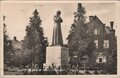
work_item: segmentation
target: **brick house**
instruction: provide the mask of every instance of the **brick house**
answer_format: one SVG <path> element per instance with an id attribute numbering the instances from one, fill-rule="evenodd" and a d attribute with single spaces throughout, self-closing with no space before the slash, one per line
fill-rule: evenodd
<path id="1" fill-rule="evenodd" d="M 113 29 L 114 23 L 113 21 L 110 22 L 110 26 L 106 26 L 97 16 L 89 16 L 89 22 L 87 23 L 89 27 L 89 33 L 93 34 L 92 35 L 92 40 L 95 45 L 95 47 L 93 51 L 92 53 L 91 51 L 92 56 L 90 57 L 89 57 L 86 55 L 82 57 L 80 57 L 79 64 L 80 64 L 79 66 L 80 68 L 87 67 L 96 67 L 98 65 L 103 64 L 101 65 L 105 64 L 104 65 L 108 63 L 108 55 L 111 54 L 113 53 L 111 52 L 116 52 L 117 50 L 117 43 L 115 33 L 115 29 Z M 74 52 L 74 54 L 72 58 L 72 63 L 75 65 L 77 65 L 77 52 Z"/>
<path id="2" fill-rule="evenodd" d="M 106 63 L 108 62 L 108 58 L 107 55 L 111 53 L 116 49 L 117 49 L 117 45 L 115 33 L 115 29 L 113 29 L 114 23 L 113 21 L 110 22 L 110 26 L 107 26 L 103 23 L 101 21 L 97 16 L 89 16 L 89 25 L 91 28 L 92 32 L 91 32 L 93 35 L 93 40 L 95 44 L 95 48 L 96 47 L 94 51 L 95 58 L 94 56 L 93 60 L 95 65 L 97 64 Z"/>

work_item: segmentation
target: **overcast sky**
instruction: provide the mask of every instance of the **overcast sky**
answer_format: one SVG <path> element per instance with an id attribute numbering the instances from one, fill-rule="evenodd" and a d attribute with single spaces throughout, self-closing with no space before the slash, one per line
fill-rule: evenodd
<path id="1" fill-rule="evenodd" d="M 52 39 L 53 28 L 54 24 L 53 17 L 56 13 L 57 10 L 61 10 L 62 13 L 61 16 L 63 19 L 62 27 L 62 31 L 64 43 L 66 43 L 66 39 L 68 35 L 71 25 L 73 22 L 73 14 L 77 9 L 77 3 L 42 3 L 38 2 L 34 3 L 27 3 L 29 2 L 23 3 L 22 1 L 20 2 L 14 2 L 8 3 L 6 2 L 2 3 L 2 12 L 6 17 L 6 21 L 5 21 L 7 25 L 7 31 L 11 39 L 13 39 L 13 36 L 16 36 L 18 40 L 22 40 L 24 38 L 26 31 L 25 33 L 25 29 L 29 22 L 29 17 L 31 17 L 34 10 L 37 9 L 41 18 L 42 22 L 42 26 L 44 29 L 44 33 L 46 37 L 48 37 L 50 44 Z M 117 16 L 116 7 L 116 3 L 82 3 L 86 10 L 86 15 L 87 17 L 93 15 L 95 15 L 99 17 L 102 22 L 108 26 L 110 21 L 115 21 L 115 27 L 114 25 L 115 30 L 117 27 L 116 14 Z"/>

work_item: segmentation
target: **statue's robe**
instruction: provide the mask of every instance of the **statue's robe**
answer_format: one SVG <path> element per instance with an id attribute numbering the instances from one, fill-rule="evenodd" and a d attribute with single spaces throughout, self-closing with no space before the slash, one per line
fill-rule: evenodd
<path id="1" fill-rule="evenodd" d="M 53 32 L 52 45 L 63 45 L 63 42 L 61 28 L 61 24 L 63 21 L 61 17 L 59 16 L 55 16 L 53 17 L 54 21 L 54 25 Z"/>

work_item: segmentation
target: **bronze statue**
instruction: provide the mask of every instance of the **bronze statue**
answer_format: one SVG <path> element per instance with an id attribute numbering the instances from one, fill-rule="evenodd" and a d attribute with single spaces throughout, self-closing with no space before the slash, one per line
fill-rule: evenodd
<path id="1" fill-rule="evenodd" d="M 53 35 L 52 41 L 52 45 L 63 45 L 63 42 L 61 28 L 61 24 L 63 21 L 61 17 L 60 18 L 61 12 L 62 11 L 57 11 L 57 14 L 53 17 L 54 21 Z"/>

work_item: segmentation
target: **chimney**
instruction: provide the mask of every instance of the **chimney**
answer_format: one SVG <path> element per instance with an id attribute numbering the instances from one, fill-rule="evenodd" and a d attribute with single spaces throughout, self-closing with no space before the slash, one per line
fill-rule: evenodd
<path id="1" fill-rule="evenodd" d="M 89 16 L 89 21 L 92 21 L 94 18 L 94 16 Z"/>
<path id="2" fill-rule="evenodd" d="M 110 25 L 110 26 L 113 31 L 113 28 L 114 22 L 112 21 L 111 20 Z"/>
<path id="3" fill-rule="evenodd" d="M 16 36 L 14 36 L 14 40 L 17 40 Z"/>

